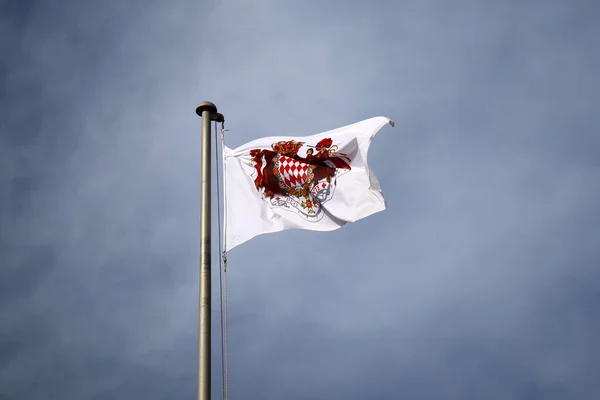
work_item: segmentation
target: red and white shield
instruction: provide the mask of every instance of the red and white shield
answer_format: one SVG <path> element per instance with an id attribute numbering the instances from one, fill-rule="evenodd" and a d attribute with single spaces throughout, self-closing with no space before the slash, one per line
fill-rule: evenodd
<path id="1" fill-rule="evenodd" d="M 279 174 L 286 186 L 293 188 L 300 188 L 305 186 L 310 177 L 313 167 L 310 165 L 286 156 L 278 155 L 277 164 Z"/>

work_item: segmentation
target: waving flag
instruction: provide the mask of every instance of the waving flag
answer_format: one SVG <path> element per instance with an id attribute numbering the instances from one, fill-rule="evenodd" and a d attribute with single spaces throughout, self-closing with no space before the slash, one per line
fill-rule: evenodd
<path id="1" fill-rule="evenodd" d="M 386 204 L 378 182 L 367 162 L 367 154 L 371 140 L 384 125 L 393 123 L 389 118 L 376 117 L 347 126 L 307 137 L 271 137 L 258 139 L 234 149 L 224 148 L 224 158 L 226 173 L 225 197 L 226 201 L 226 251 L 258 235 L 290 229 L 302 229 L 320 231 L 330 231 L 385 209 Z"/>

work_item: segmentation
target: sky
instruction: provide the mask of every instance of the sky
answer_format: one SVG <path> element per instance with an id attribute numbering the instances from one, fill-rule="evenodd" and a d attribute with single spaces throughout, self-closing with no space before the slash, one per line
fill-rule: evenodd
<path id="1" fill-rule="evenodd" d="M 229 395 L 231 399 L 600 399 L 600 246 L 600 98 L 599 5 L 591 0 L 498 1 L 310 1 L 6 0 L 0 3 L 0 386 L 0 400 L 195 399 L 197 387 L 197 338 L 201 119 L 193 112 L 200 101 L 213 101 L 226 118 L 227 146 L 234 148 L 261 136 L 314 134 L 379 115 L 395 120 L 396 127 L 384 127 L 370 146 L 369 159 L 387 202 L 387 210 L 332 232 L 289 231 L 257 237 L 233 249 L 228 256 Z M 221 398 L 218 263 L 213 261 L 213 399 Z"/>

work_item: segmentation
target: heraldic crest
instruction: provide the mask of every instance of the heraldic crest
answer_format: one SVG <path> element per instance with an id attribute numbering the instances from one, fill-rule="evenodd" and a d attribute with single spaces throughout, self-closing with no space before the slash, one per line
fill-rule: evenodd
<path id="1" fill-rule="evenodd" d="M 272 144 L 272 150 L 261 149 L 251 150 L 249 155 L 252 157 L 256 175 L 254 182 L 256 188 L 267 202 L 273 207 L 281 207 L 288 210 L 295 211 L 309 221 L 319 221 L 323 215 L 322 205 L 333 197 L 337 177 L 351 169 L 350 165 L 351 161 L 346 154 L 337 152 L 338 146 L 333 144 L 332 139 L 326 138 L 317 143 L 316 146 L 306 145 L 307 149 L 304 157 L 297 155 L 306 142 L 288 141 L 282 141 Z"/>

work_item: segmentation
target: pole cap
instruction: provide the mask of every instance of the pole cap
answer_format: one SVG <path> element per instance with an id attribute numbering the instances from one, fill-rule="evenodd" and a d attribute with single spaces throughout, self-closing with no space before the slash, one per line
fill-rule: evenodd
<path id="1" fill-rule="evenodd" d="M 196 107 L 196 111 L 197 115 L 202 116 L 203 111 L 208 111 L 212 114 L 213 114 L 217 113 L 217 109 L 216 105 L 211 102 L 206 101 L 201 103 Z"/>

